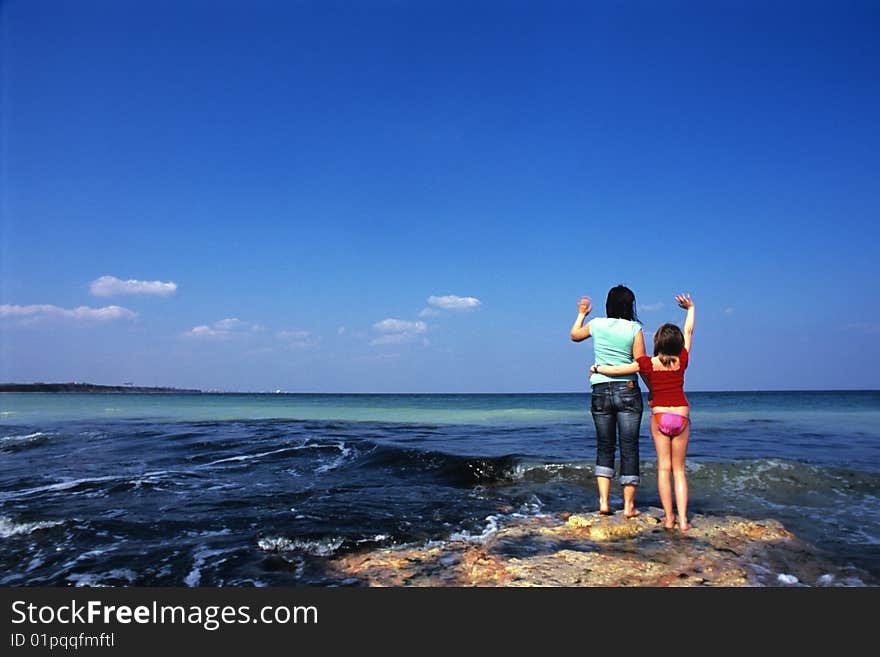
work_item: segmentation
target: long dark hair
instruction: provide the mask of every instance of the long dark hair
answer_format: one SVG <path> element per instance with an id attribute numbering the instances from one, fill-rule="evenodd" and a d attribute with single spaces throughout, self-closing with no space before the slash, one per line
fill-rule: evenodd
<path id="1" fill-rule="evenodd" d="M 634 293 L 624 285 L 619 285 L 609 290 L 606 302 L 606 316 L 610 318 L 619 318 L 637 322 L 639 321 L 636 311 L 636 302 Z"/>

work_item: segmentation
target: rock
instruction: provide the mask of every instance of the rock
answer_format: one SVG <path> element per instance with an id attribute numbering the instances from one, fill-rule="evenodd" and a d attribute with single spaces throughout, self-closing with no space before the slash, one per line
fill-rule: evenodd
<path id="1" fill-rule="evenodd" d="M 662 528 L 662 510 L 652 508 L 629 520 L 622 515 L 574 514 L 512 518 L 482 545 L 459 540 L 427 546 L 415 545 L 380 549 L 334 557 L 327 566 L 339 579 L 352 578 L 367 586 L 732 586 L 776 585 L 825 581 L 834 566 L 822 560 L 811 547 L 798 539 L 777 521 L 694 515 L 691 530 L 686 534 Z"/>

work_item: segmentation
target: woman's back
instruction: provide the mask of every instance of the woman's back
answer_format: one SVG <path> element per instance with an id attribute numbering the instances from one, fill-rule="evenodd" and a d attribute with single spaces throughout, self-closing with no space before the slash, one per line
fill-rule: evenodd
<path id="1" fill-rule="evenodd" d="M 589 322 L 590 333 L 594 341 L 595 363 L 603 365 L 623 365 L 633 362 L 633 342 L 641 327 L 637 322 L 624 319 L 607 317 L 594 319 Z M 590 378 L 591 384 L 613 381 L 637 381 L 636 374 L 611 376 L 599 374 L 593 374 Z"/>

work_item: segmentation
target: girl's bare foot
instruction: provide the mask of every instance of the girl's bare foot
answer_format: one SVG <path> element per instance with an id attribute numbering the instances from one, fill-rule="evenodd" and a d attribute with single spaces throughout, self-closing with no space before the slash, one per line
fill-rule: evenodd
<path id="1" fill-rule="evenodd" d="M 674 515 L 673 517 L 666 517 L 664 520 L 664 528 L 668 530 L 670 530 L 674 529 L 675 521 Z"/>
<path id="2" fill-rule="evenodd" d="M 679 528 L 682 533 L 684 533 L 688 531 L 690 527 L 689 523 L 686 517 L 679 517 Z"/>
<path id="3" fill-rule="evenodd" d="M 607 499 L 604 503 L 600 498 L 599 500 L 599 513 L 602 515 L 613 515 L 613 513 L 610 509 Z"/>
<path id="4" fill-rule="evenodd" d="M 624 510 L 623 514 L 625 518 L 632 518 L 636 517 L 640 515 L 640 510 L 634 508 L 629 510 Z"/>

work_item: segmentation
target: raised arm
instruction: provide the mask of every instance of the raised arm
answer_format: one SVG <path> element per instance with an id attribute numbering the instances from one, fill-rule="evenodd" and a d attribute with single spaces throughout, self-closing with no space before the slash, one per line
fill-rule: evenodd
<path id="1" fill-rule="evenodd" d="M 632 374 L 639 371 L 639 364 L 636 362 L 624 365 L 593 365 L 590 369 L 590 373 L 595 373 L 612 376 Z"/>
<path id="2" fill-rule="evenodd" d="M 683 331 L 684 337 L 684 348 L 690 353 L 694 328 L 695 316 L 695 305 L 689 294 L 680 294 L 675 297 L 676 301 L 680 307 L 687 310 Z"/>
<path id="3" fill-rule="evenodd" d="M 584 296 L 578 301 L 578 315 L 571 329 L 570 334 L 571 340 L 575 342 L 580 342 L 590 337 L 590 332 L 589 323 L 584 325 L 585 319 L 592 309 L 591 298 Z"/>

